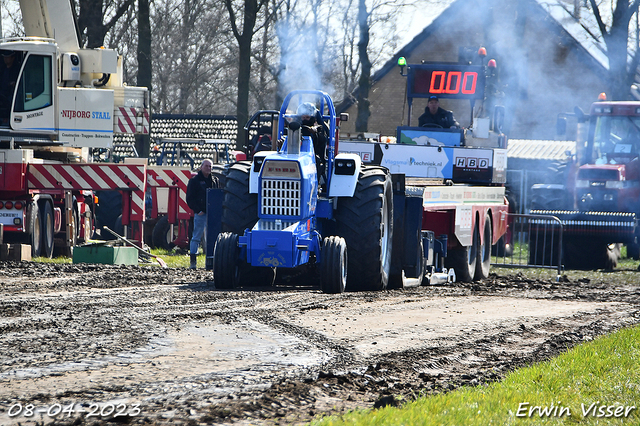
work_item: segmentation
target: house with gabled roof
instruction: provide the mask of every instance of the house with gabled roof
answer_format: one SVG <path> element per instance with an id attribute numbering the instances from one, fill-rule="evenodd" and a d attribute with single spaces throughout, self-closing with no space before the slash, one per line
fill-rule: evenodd
<path id="1" fill-rule="evenodd" d="M 606 87 L 608 61 L 596 39 L 591 36 L 582 36 L 585 29 L 571 14 L 565 3 L 555 0 L 455 0 L 438 17 L 373 75 L 369 97 L 371 108 L 368 131 L 394 136 L 397 126 L 408 124 L 405 94 L 406 81 L 396 64 L 399 57 L 405 57 L 408 64 L 427 62 L 448 62 L 457 63 L 470 61 L 479 47 L 484 46 L 488 54 L 485 60 L 496 59 L 498 79 L 495 101 L 475 102 L 474 116 L 489 115 L 495 103 L 506 108 L 504 131 L 511 139 L 554 139 L 556 135 L 555 125 L 558 113 L 573 111 L 576 106 L 588 111 L 590 105 Z M 468 127 L 471 121 L 471 107 L 468 101 L 442 99 L 441 106 L 454 112 L 456 118 L 463 127 Z M 352 118 L 341 126 L 341 134 L 355 134 L 356 106 L 354 100 L 345 100 L 338 107 L 341 112 L 348 112 Z M 426 99 L 415 99 L 410 123 L 415 126 L 426 105 Z"/>

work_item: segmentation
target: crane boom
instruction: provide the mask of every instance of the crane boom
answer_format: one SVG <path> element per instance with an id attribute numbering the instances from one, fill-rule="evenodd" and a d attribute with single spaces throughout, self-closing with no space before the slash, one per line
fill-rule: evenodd
<path id="1" fill-rule="evenodd" d="M 26 37 L 38 37 L 55 39 L 61 51 L 66 52 L 77 52 L 80 47 L 78 37 L 77 26 L 71 4 L 69 0 L 20 0 L 20 6 L 22 14 L 25 33 Z M 50 11 L 56 11 L 51 14 Z"/>

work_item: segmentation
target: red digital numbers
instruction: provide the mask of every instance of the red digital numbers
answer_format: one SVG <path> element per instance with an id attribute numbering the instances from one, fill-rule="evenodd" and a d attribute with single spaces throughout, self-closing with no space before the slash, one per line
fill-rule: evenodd
<path id="1" fill-rule="evenodd" d="M 428 97 L 432 95 L 437 95 L 442 98 L 459 99 L 484 99 L 485 75 L 485 71 L 483 67 L 479 65 L 447 64 L 417 64 L 411 66 L 408 72 L 408 89 L 407 96 L 410 100 L 415 97 Z"/>
<path id="2" fill-rule="evenodd" d="M 432 71 L 429 92 L 429 93 L 436 94 L 460 94 L 471 95 L 475 94 L 478 77 L 478 72 L 444 71 Z"/>

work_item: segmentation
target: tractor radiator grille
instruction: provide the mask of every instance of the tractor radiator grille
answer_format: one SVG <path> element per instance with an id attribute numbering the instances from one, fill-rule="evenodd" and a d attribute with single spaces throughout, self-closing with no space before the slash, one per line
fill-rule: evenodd
<path id="1" fill-rule="evenodd" d="M 262 215 L 291 216 L 300 216 L 300 203 L 301 193 L 299 180 L 289 180 L 263 179 L 261 193 L 262 197 L 261 212 Z"/>

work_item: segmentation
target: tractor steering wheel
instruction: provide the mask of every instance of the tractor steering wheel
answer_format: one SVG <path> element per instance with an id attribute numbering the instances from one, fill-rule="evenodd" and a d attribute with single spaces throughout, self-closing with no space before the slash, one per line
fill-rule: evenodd
<path id="1" fill-rule="evenodd" d="M 425 124 L 424 124 L 420 127 L 429 127 L 438 128 L 442 128 L 444 127 L 438 124 L 432 123 L 427 123 Z"/>

